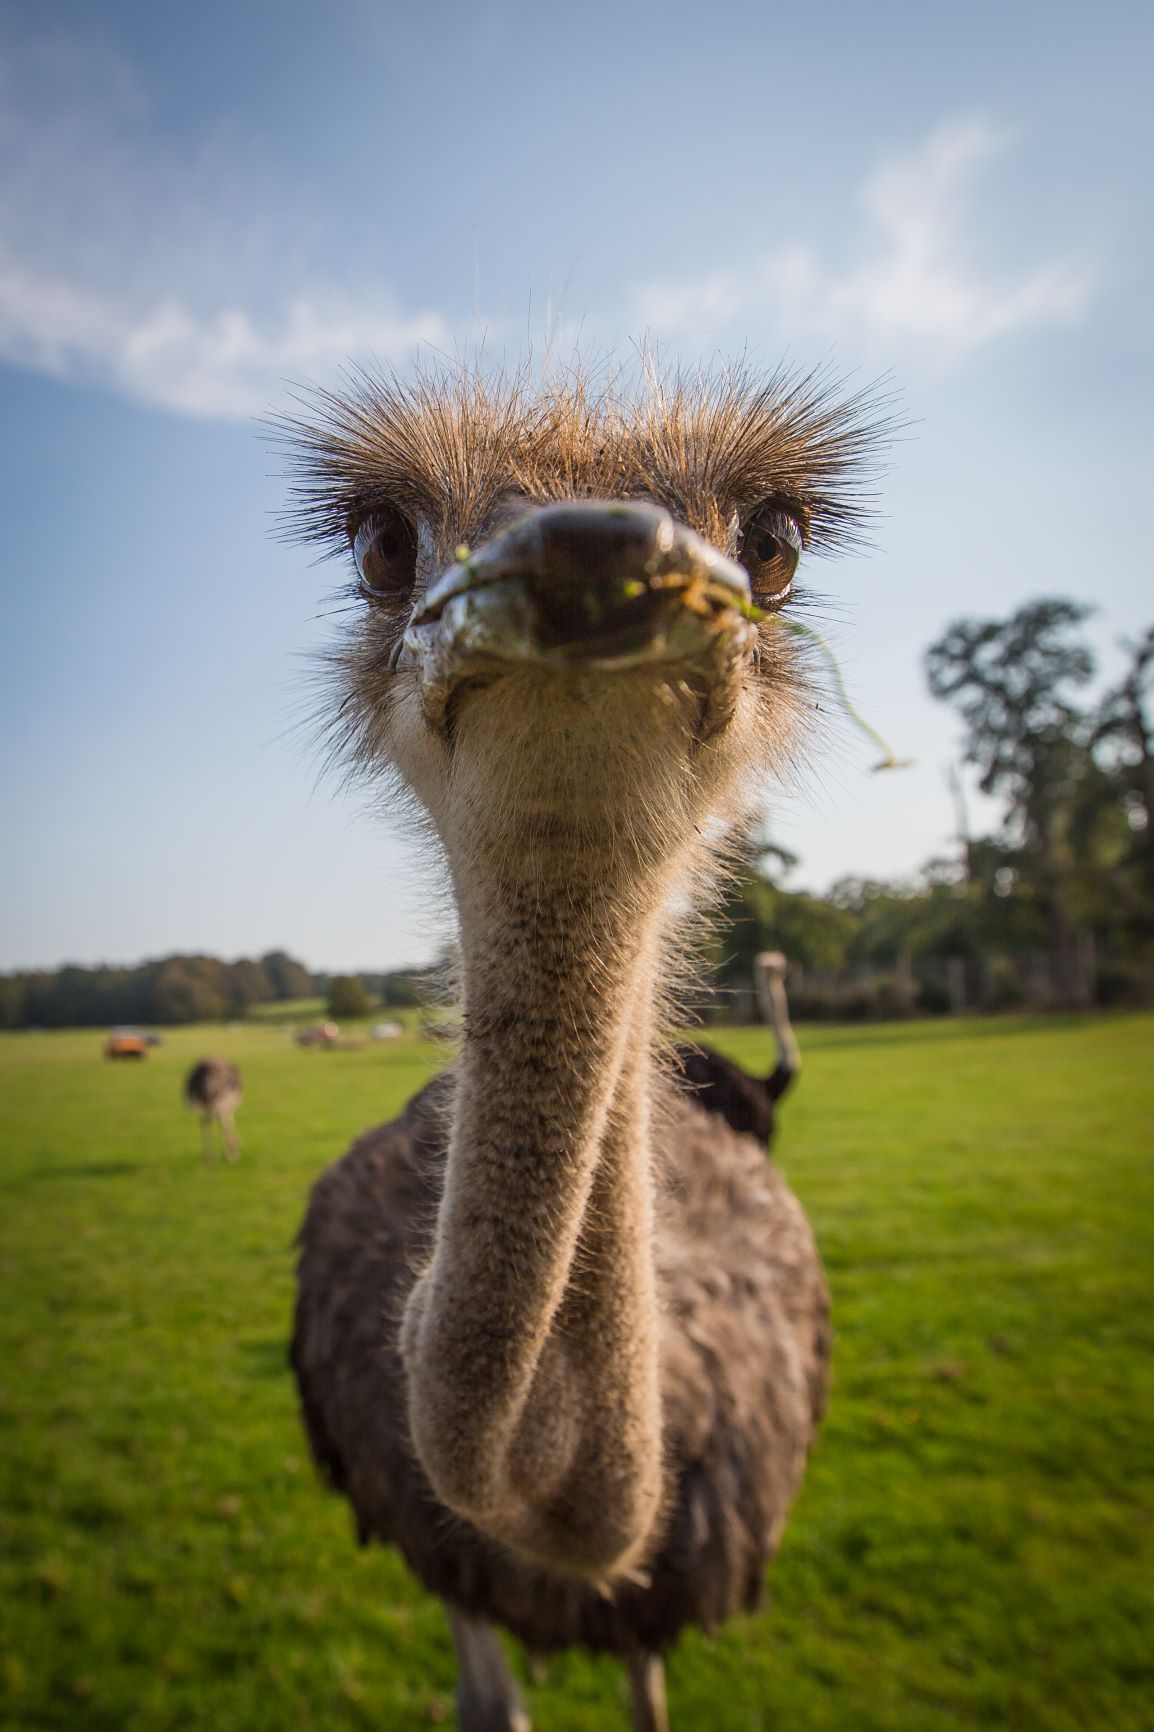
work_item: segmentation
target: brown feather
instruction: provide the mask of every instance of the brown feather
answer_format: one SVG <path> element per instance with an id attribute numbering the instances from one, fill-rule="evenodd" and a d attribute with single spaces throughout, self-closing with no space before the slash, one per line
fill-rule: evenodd
<path id="1" fill-rule="evenodd" d="M 467 1613 L 500 1622 L 536 1651 L 572 1645 L 626 1654 L 633 1646 L 666 1649 L 690 1622 L 712 1630 L 734 1612 L 755 1607 L 825 1401 L 830 1350 L 827 1294 L 809 1225 L 785 1181 L 756 1144 L 672 1095 L 663 1102 L 657 1261 L 665 1328 L 664 1396 L 669 1502 L 662 1538 L 641 1582 L 618 1585 L 610 1596 L 517 1559 L 438 1505 L 411 1450 L 398 1331 L 405 1298 L 428 1259 L 442 1176 L 453 1078 L 445 1074 L 416 1097 L 399 1119 L 366 1134 L 316 1184 L 299 1238 L 298 1291 L 292 1357 L 313 1454 L 332 1486 L 351 1500 L 359 1536 L 395 1544 L 424 1585 Z"/>

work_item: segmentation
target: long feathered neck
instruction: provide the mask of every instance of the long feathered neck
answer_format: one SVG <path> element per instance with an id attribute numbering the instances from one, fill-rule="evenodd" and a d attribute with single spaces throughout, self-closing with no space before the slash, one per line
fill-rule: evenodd
<path id="1" fill-rule="evenodd" d="M 657 915 L 592 863 L 585 869 L 559 851 L 552 871 L 538 861 L 491 889 L 459 886 L 464 971 L 465 1035 L 434 1256 L 409 1302 L 404 1337 L 413 1442 L 439 1497 L 486 1532 L 547 1567 L 601 1581 L 628 1570 L 644 1551 L 660 1509 L 662 1483 L 649 1114 Z"/>
<path id="2" fill-rule="evenodd" d="M 790 1018 L 782 972 L 768 958 L 758 957 L 755 964 L 755 985 L 759 1008 L 764 1021 L 773 1032 L 776 1048 L 778 1069 L 795 1074 L 801 1069 L 801 1054 Z"/>

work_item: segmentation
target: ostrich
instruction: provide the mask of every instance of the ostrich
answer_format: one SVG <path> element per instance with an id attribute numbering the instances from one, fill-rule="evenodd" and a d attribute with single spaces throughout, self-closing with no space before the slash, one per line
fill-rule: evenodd
<path id="1" fill-rule="evenodd" d="M 801 1058 L 790 1020 L 784 984 L 788 964 L 780 952 L 762 952 L 755 960 L 755 982 L 761 1014 L 774 1033 L 778 1062 L 766 1078 L 756 1077 L 711 1047 L 681 1042 L 674 1048 L 678 1079 L 705 1110 L 719 1115 L 736 1131 L 749 1133 L 768 1146 L 774 1134 L 777 1104 L 800 1072 Z"/>
<path id="2" fill-rule="evenodd" d="M 189 1072 L 184 1084 L 184 1096 L 187 1106 L 201 1114 L 203 1148 L 206 1165 L 212 1161 L 214 1154 L 212 1128 L 215 1124 L 225 1156 L 232 1163 L 238 1158 L 240 1143 L 232 1117 L 242 1101 L 242 1081 L 239 1070 L 225 1059 L 207 1057 L 199 1061 Z"/>
<path id="3" fill-rule="evenodd" d="M 450 369 L 409 382 L 360 377 L 290 421 L 297 534 L 352 556 L 357 574 L 347 632 L 329 653 L 322 709 L 334 758 L 352 770 L 389 778 L 445 859 L 459 922 L 463 1016 L 460 1058 L 389 1123 L 365 1134 L 315 1184 L 300 1233 L 292 1359 L 313 1454 L 330 1483 L 351 1501 L 360 1538 L 395 1544 L 424 1586 L 444 1601 L 458 1657 L 461 1732 L 528 1732 L 529 1722 L 492 1626 L 503 1626 L 536 1653 L 577 1645 L 622 1657 L 632 1682 L 634 1732 L 665 1732 L 663 1656 L 689 1623 L 709 1628 L 756 1602 L 825 1403 L 830 1346 L 827 1289 L 804 1212 L 761 1146 L 676 1088 L 659 1038 L 691 908 L 709 904 L 726 836 L 746 826 L 765 774 L 790 763 L 808 698 L 803 645 L 780 618 L 801 552 L 853 541 L 880 429 L 869 396 L 840 401 L 819 382 L 734 376 L 595 389 L 578 378 L 532 386 Z"/>

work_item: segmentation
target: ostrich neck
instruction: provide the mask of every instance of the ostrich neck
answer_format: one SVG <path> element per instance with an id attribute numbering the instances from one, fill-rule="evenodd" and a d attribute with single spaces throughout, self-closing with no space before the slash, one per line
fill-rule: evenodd
<path id="1" fill-rule="evenodd" d="M 755 987 L 759 1008 L 764 1021 L 773 1032 L 779 1065 L 783 1065 L 796 1072 L 801 1064 L 800 1052 L 790 1019 L 785 989 L 781 977 L 766 970 L 760 963 L 755 966 Z"/>
<path id="2" fill-rule="evenodd" d="M 655 915 L 643 916 L 635 898 L 589 869 L 537 869 L 486 894 L 461 894 L 466 1028 L 433 1261 L 414 1291 L 404 1323 L 411 1426 L 418 1453 L 441 1499 L 493 1536 L 547 1567 L 599 1580 L 621 1572 L 639 1557 L 654 1526 L 661 1498 L 660 1406 L 652 1238 L 649 1108 Z"/>

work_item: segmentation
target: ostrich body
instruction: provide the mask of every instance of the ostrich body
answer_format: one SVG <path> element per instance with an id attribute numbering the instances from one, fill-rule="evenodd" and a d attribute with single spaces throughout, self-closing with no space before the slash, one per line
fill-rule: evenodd
<path id="1" fill-rule="evenodd" d="M 188 1074 L 183 1088 L 187 1105 L 199 1114 L 201 1119 L 203 1151 L 206 1164 L 212 1161 L 214 1154 L 213 1129 L 214 1125 L 226 1158 L 231 1163 L 238 1158 L 240 1143 L 234 1124 L 234 1114 L 242 1101 L 242 1082 L 239 1070 L 225 1059 L 206 1057 L 198 1062 Z"/>
<path id="2" fill-rule="evenodd" d="M 678 1078 L 704 1110 L 722 1117 L 733 1130 L 754 1136 L 768 1147 L 775 1131 L 777 1104 L 800 1072 L 800 1052 L 792 1029 L 784 986 L 787 962 L 779 952 L 764 952 L 755 959 L 755 983 L 763 1018 L 774 1031 L 778 1062 L 765 1078 L 756 1076 L 710 1047 L 681 1042 L 674 1049 Z"/>
<path id="3" fill-rule="evenodd" d="M 875 437 L 858 405 L 834 405 L 812 386 L 732 381 L 650 391 L 630 404 L 559 388 L 536 397 L 467 376 L 406 387 L 368 382 L 297 427 L 301 526 L 319 539 L 353 544 L 362 612 L 331 664 L 339 694 L 333 744 L 358 767 L 391 770 L 425 812 L 447 862 L 460 924 L 464 1018 L 461 1057 L 393 1122 L 363 1136 L 316 1184 L 301 1232 L 293 1361 L 315 1458 L 352 1504 L 361 1536 L 396 1543 L 420 1580 L 447 1602 L 461 1669 L 457 1716 L 464 1732 L 523 1732 L 528 1723 L 489 1624 L 500 1623 L 537 1652 L 578 1643 L 628 1660 L 638 1732 L 666 1726 L 661 1656 L 689 1622 L 709 1627 L 757 1600 L 824 1403 L 830 1341 L 826 1290 L 811 1232 L 798 1202 L 760 1146 L 675 1088 L 658 1044 L 677 899 L 709 899 L 724 831 L 747 821 L 759 776 L 786 758 L 805 691 L 793 644 L 769 613 L 787 599 L 801 542 L 835 542 L 853 522 L 853 483 Z"/>

